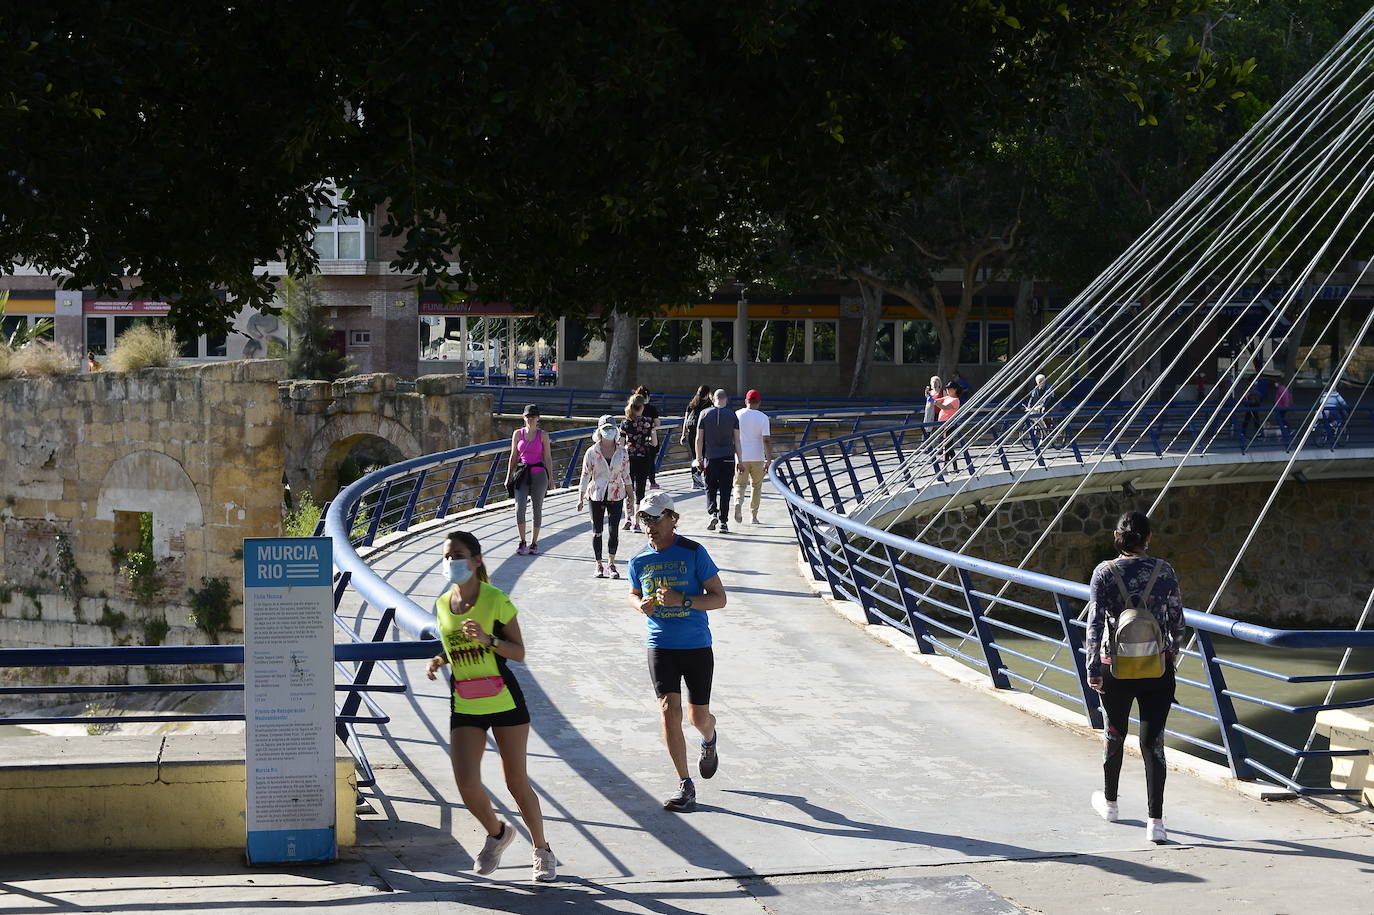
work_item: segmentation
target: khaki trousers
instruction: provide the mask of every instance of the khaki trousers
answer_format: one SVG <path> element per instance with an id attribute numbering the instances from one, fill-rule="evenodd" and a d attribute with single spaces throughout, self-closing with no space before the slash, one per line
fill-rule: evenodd
<path id="1" fill-rule="evenodd" d="M 744 461 L 739 463 L 736 475 L 736 520 L 742 520 L 742 513 L 745 489 L 752 480 L 752 489 L 750 503 L 751 517 L 756 518 L 759 510 L 765 477 L 766 461 Z"/>

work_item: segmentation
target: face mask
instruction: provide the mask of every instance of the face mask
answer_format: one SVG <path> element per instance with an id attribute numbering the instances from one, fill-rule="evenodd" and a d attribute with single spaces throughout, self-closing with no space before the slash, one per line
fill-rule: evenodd
<path id="1" fill-rule="evenodd" d="M 462 585 L 473 576 L 473 572 L 466 559 L 459 559 L 457 560 L 448 560 L 448 575 L 450 582 L 456 585 Z"/>

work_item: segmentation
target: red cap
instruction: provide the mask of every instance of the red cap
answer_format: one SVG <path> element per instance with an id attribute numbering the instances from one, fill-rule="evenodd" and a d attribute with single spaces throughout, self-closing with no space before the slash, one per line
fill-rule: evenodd
<path id="1" fill-rule="evenodd" d="M 756 402 L 761 401 L 761 395 L 759 391 L 751 388 L 746 395 L 746 402 Z"/>

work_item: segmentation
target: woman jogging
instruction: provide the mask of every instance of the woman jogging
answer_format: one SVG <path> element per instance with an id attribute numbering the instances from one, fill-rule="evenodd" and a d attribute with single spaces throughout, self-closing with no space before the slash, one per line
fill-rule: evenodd
<path id="1" fill-rule="evenodd" d="M 1160 845 L 1168 840 L 1163 821 L 1163 798 L 1166 775 L 1164 733 L 1175 690 L 1175 670 L 1185 628 L 1178 577 L 1168 562 L 1146 555 L 1151 539 L 1151 522 L 1145 514 L 1133 511 L 1121 515 L 1113 535 L 1119 558 L 1099 564 L 1091 576 L 1086 645 L 1088 685 L 1101 694 L 1105 720 L 1104 789 L 1091 795 L 1092 808 L 1109 823 L 1118 819 L 1118 785 L 1132 703 L 1138 704 L 1139 742 L 1144 763 L 1148 803 L 1146 839 Z"/>
<path id="2" fill-rule="evenodd" d="M 507 595 L 489 583 L 478 539 L 466 531 L 456 531 L 448 535 L 443 550 L 450 586 L 435 602 L 434 610 L 445 652 L 429 660 L 425 675 L 433 681 L 441 667 L 450 666 L 450 717 L 451 759 L 457 785 L 465 807 L 485 828 L 487 838 L 475 861 L 476 874 L 492 874 L 515 835 L 513 826 L 497 817 L 479 775 L 489 727 L 499 753 L 507 787 L 520 811 L 534 845 L 532 877 L 538 882 L 550 882 L 556 878 L 556 859 L 545 837 L 541 807 L 527 776 L 526 761 L 530 716 L 519 684 L 509 669 L 507 661 L 524 662 L 525 651 L 515 608 Z"/>
<path id="3" fill-rule="evenodd" d="M 512 434 L 506 484 L 516 502 L 516 522 L 520 541 L 516 551 L 520 555 L 538 553 L 537 545 L 542 517 L 542 506 L 549 484 L 549 469 L 552 465 L 550 439 L 539 426 L 540 410 L 536 404 L 528 404 L 523 411 L 524 425 Z M 526 502 L 533 502 L 533 522 L 527 548 L 526 533 Z"/>
<path id="4" fill-rule="evenodd" d="M 595 577 L 617 579 L 621 577 L 615 563 L 619 538 L 622 504 L 631 488 L 628 456 L 626 450 L 617 440 L 618 427 L 613 416 L 608 414 L 601 417 L 597 429 L 592 436 L 593 444 L 588 448 L 584 457 L 580 480 L 578 510 L 581 511 L 586 503 L 590 502 L 593 533 L 593 551 L 596 562 Z M 606 543 L 608 564 L 603 566 L 603 524 L 610 529 Z"/>

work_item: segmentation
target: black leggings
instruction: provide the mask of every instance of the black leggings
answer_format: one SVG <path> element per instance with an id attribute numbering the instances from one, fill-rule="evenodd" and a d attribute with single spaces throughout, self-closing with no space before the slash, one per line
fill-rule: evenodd
<path id="1" fill-rule="evenodd" d="M 643 500 L 646 484 L 654 468 L 655 456 L 651 454 L 642 456 L 629 456 L 629 469 L 637 503 Z"/>
<path id="2" fill-rule="evenodd" d="M 1162 818 L 1164 789 L 1167 770 L 1165 762 L 1164 732 L 1175 691 L 1175 675 L 1171 670 L 1159 678 L 1132 680 L 1118 680 L 1105 670 L 1101 706 L 1106 719 L 1104 735 L 1104 795 L 1108 801 L 1116 801 L 1132 702 L 1138 703 L 1139 739 L 1145 770 L 1149 818 Z"/>
<path id="3" fill-rule="evenodd" d="M 614 500 L 598 501 L 594 500 L 590 502 L 593 531 L 593 548 L 596 561 L 602 561 L 603 533 L 603 522 L 609 519 L 609 532 L 608 555 L 616 556 L 619 537 L 619 525 L 623 508 L 623 500 Z"/>

